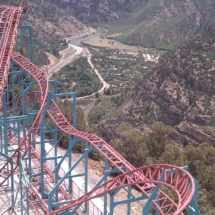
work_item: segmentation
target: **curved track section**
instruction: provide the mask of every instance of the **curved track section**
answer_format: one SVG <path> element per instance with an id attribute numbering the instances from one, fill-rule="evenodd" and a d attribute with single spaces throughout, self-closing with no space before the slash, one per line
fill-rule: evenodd
<path id="1" fill-rule="evenodd" d="M 12 56 L 13 56 L 13 60 L 30 74 L 38 83 L 40 89 L 40 93 L 38 99 L 36 101 L 41 103 L 41 106 L 35 119 L 31 127 L 28 132 L 28 133 L 22 140 L 19 146 L 9 159 L 8 162 L 1 166 L 0 171 L 0 186 L 10 177 L 17 168 L 19 164 L 20 154 L 21 151 L 22 153 L 22 157 L 24 158 L 30 148 L 36 137 L 38 132 L 41 120 L 44 107 L 45 107 L 47 94 L 48 92 L 48 76 L 33 64 L 21 55 L 17 53 L 13 53 Z M 9 169 L 9 165 L 7 165 L 11 162 L 14 162 L 13 169 Z M 21 101 L 16 99 L 17 103 L 16 105 L 20 105 Z M 29 140 L 28 136 L 31 136 L 31 139 Z M 7 173 L 5 174 L 2 173 Z"/>
<path id="2" fill-rule="evenodd" d="M 128 173 L 126 177 L 136 185 L 145 195 L 149 197 L 155 186 L 152 181 L 156 181 L 154 177 L 159 178 L 164 175 L 164 171 L 168 172 L 168 176 L 167 173 L 164 178 L 166 184 L 170 181 L 168 186 L 172 191 L 177 193 L 178 198 L 178 202 L 176 203 L 167 195 L 161 190 L 159 190 L 157 195 L 153 202 L 156 207 L 160 212 L 162 214 L 170 215 L 174 214 L 181 208 L 186 208 L 193 196 L 194 192 L 194 183 L 192 178 L 187 172 L 180 168 L 174 166 L 168 165 L 156 165 L 156 170 L 154 169 L 147 166 L 141 174 L 141 178 L 137 170 L 137 173 L 134 167 L 129 163 L 117 152 L 112 148 L 103 140 L 97 136 L 83 132 L 77 130 L 69 124 L 53 100 L 52 100 L 49 106 L 49 110 L 48 111 L 49 115 L 58 127 L 66 133 L 75 136 L 81 137 L 86 140 L 108 159 L 109 161 L 123 173 Z M 27 94 L 26 101 L 27 104 L 38 101 L 38 98 L 40 98 L 40 92 L 32 92 Z M 6 106 L 9 110 L 13 102 L 13 107 L 15 107 L 15 111 L 22 107 L 22 97 L 18 97 Z M 61 193 L 63 193 L 67 200 L 71 198 L 63 190 L 63 187 L 60 187 Z M 37 161 L 40 161 L 40 157 L 37 151 L 33 151 L 33 155 L 37 158 Z M 68 207 L 61 207 L 58 211 L 62 212 L 67 209 L 73 207 L 68 205 Z M 177 186 L 178 188 L 180 183 L 181 191 L 187 190 L 186 196 L 184 192 L 177 192 Z M 145 181 L 145 183 L 135 183 L 138 178 Z M 132 172 L 134 176 L 135 180 L 134 181 L 132 175 L 130 179 L 130 172 Z M 53 181 L 54 179 L 53 174 L 49 174 Z M 174 170 L 173 172 L 173 167 L 177 171 L 176 175 Z M 120 157 L 121 161 L 120 163 L 117 157 Z M 51 173 L 48 169 L 47 171 Z M 175 186 L 172 185 L 175 183 Z M 185 182 L 189 182 L 188 184 Z M 12 112 L 8 113 L 11 114 Z M 182 177 L 183 172 L 183 179 Z"/>
<path id="3" fill-rule="evenodd" d="M 86 133 L 85 132 L 81 132 L 77 130 L 71 125 L 69 123 L 64 116 L 53 100 L 52 99 L 48 109 L 49 115 L 55 123 L 60 129 L 66 133 L 71 135 L 80 137 L 88 141 L 92 145 L 104 156 L 116 167 L 123 173 L 133 171 L 136 175 L 135 168 L 131 164 L 102 139 L 95 135 Z M 156 199 L 152 201 L 161 214 L 173 214 L 171 213 L 166 213 L 166 211 L 178 211 L 179 205 L 174 202 L 168 195 L 161 190 L 159 190 Z M 144 185 L 136 185 L 145 195 L 149 197 L 155 186 L 153 183 L 144 183 Z M 187 194 L 185 197 L 186 201 L 183 200 L 184 196 L 179 195 L 179 202 L 190 202 L 194 194 L 194 185 L 191 190 L 189 189 Z M 147 176 L 142 175 L 146 181 L 148 180 Z M 163 204 L 160 207 L 159 203 L 162 199 Z M 175 177 L 172 171 L 171 172 L 171 177 Z M 173 191 L 176 188 L 172 187 Z M 139 175 L 135 176 L 139 178 Z M 192 181 L 192 185 L 195 183 Z M 186 177 L 188 177 L 188 172 Z M 186 171 L 184 174 L 186 175 Z M 193 181 L 193 179 L 189 180 Z M 129 178 L 129 173 L 128 176 Z"/>
<path id="4" fill-rule="evenodd" d="M 8 75 L 10 68 L 11 64 L 10 62 L 12 55 L 16 42 L 20 20 L 22 15 L 26 9 L 26 6 L 25 8 L 21 7 L 16 8 L 14 7 L 6 7 L 6 9 L 1 13 L 0 22 L 0 74 L 0 98 L 2 98 L 3 92 L 6 85 L 8 79 Z M 22 5 L 26 5 L 23 0 Z"/>
<path id="5" fill-rule="evenodd" d="M 170 188 L 174 191 L 178 198 L 178 204 L 177 211 L 172 211 L 173 208 L 166 208 L 166 214 L 170 214 L 179 215 L 188 206 L 189 202 L 187 199 L 187 196 L 194 193 L 193 189 L 194 183 L 192 179 L 192 176 L 182 169 L 171 165 L 166 165 L 158 164 L 156 165 L 152 165 L 139 168 L 131 172 L 126 173 L 119 176 L 99 186 L 66 206 L 62 207 L 62 208 L 55 211 L 47 214 L 48 215 L 53 215 L 58 213 L 64 210 L 68 210 L 73 208 L 76 206 L 95 198 L 99 197 L 104 194 L 109 193 L 122 188 L 133 185 L 151 183 L 164 185 Z M 163 204 L 163 200 L 160 200 L 161 207 Z M 175 172 L 174 176 L 173 176 L 172 172 Z"/>
<path id="6" fill-rule="evenodd" d="M 62 207 L 56 211 L 51 212 L 46 214 L 55 214 L 72 208 L 82 202 L 87 201 L 91 198 L 104 194 L 111 190 L 130 185 L 136 185 L 148 198 L 155 188 L 157 183 L 164 184 L 177 194 L 178 199 L 177 203 L 173 200 L 161 190 L 158 190 L 157 194 L 153 202 L 162 215 L 183 214 L 183 210 L 188 206 L 194 194 L 194 182 L 190 174 L 184 171 L 180 168 L 168 165 L 157 165 L 144 167 L 136 170 L 135 168 L 108 144 L 96 135 L 90 134 L 76 130 L 65 118 L 53 100 L 52 99 L 48 107 L 48 113 L 57 126 L 64 132 L 73 136 L 78 136 L 87 141 L 109 160 L 116 168 L 124 174 L 113 179 L 105 184 L 103 184 L 82 197 L 67 205 Z M 29 93 L 26 98 L 26 101 L 23 101 L 22 97 L 16 98 L 13 102 L 16 108 L 21 108 L 23 102 L 29 103 L 34 102 L 38 102 L 41 104 L 36 117 L 31 127 L 21 141 L 19 146 L 6 163 L 0 167 L 0 186 L 4 184 L 19 166 L 19 159 L 24 157 L 28 152 L 38 133 L 47 97 L 48 89 L 48 76 L 21 55 L 13 52 L 15 45 L 18 32 L 18 28 L 21 17 L 27 8 L 27 0 L 21 2 L 21 7 L 5 7 L 5 10 L 1 13 L 0 20 L 0 98 L 1 98 L 6 85 L 10 68 L 10 60 L 12 59 L 32 76 L 37 82 L 41 92 Z M 39 202 L 47 209 L 47 208 L 43 201 L 30 184 L 30 191 L 36 195 Z M 34 154 L 38 161 L 40 158 L 39 154 Z M 12 170 L 9 167 L 11 162 L 14 163 Z M 65 196 L 64 188 L 61 186 L 61 191 Z M 50 171 L 50 176 L 54 181 L 54 178 Z M 109 191 L 104 187 L 109 186 Z M 11 133 L 8 138 L 12 138 Z M 69 195 L 66 199 L 70 199 Z"/>

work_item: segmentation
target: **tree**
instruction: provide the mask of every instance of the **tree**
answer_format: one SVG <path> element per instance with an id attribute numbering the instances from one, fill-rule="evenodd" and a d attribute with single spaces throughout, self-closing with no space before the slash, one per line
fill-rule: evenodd
<path id="1" fill-rule="evenodd" d="M 130 126 L 125 124 L 126 123 L 121 123 L 115 130 L 116 134 L 118 134 L 118 137 L 111 141 L 111 143 L 116 150 L 120 152 L 120 154 L 136 167 L 138 167 L 144 165 L 148 156 L 148 150 L 146 145 L 144 142 L 144 138 L 142 134 Z"/>
<path id="2" fill-rule="evenodd" d="M 99 95 L 98 90 L 95 95 L 96 98 L 99 98 Z"/>
<path id="3" fill-rule="evenodd" d="M 84 113 L 81 107 L 79 106 L 78 106 L 76 111 L 77 115 L 77 129 L 81 131 L 86 131 L 86 123 Z"/>
<path id="4" fill-rule="evenodd" d="M 166 144 L 164 151 L 161 155 L 159 159 L 159 163 L 163 163 L 170 164 L 180 166 L 184 165 L 183 164 L 183 155 L 182 151 L 178 145 L 174 144 L 168 144 L 167 146 Z"/>
<path id="5" fill-rule="evenodd" d="M 203 170 L 207 168 L 205 165 L 204 167 L 205 159 L 203 151 L 198 148 L 199 147 L 195 148 L 194 146 L 189 145 L 184 148 L 184 161 L 187 165 L 188 163 L 189 170 L 194 177 L 199 179 L 201 176 L 201 170 Z"/>
<path id="6" fill-rule="evenodd" d="M 198 203 L 199 207 L 201 210 L 201 214 L 208 215 L 214 215 L 214 209 L 212 205 L 211 199 L 209 198 L 208 198 L 206 189 L 200 189 L 199 192 L 199 199 Z"/>
<path id="7" fill-rule="evenodd" d="M 148 148 L 149 152 L 149 156 L 156 158 L 158 160 L 161 155 L 164 151 L 165 150 L 165 146 L 169 144 L 172 144 L 172 141 L 170 137 L 168 136 L 172 133 L 172 129 L 170 126 L 166 126 L 164 123 L 160 122 L 155 122 L 151 127 L 152 132 L 149 135 L 145 136 L 145 142 Z"/>

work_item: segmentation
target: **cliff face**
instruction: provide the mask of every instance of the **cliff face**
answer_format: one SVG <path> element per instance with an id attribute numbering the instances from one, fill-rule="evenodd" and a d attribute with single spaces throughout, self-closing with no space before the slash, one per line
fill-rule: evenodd
<path id="1" fill-rule="evenodd" d="M 145 78 L 136 86 L 133 100 L 128 107 L 125 107 L 121 117 L 128 122 L 131 118 L 135 118 L 136 126 L 143 130 L 145 125 L 157 120 L 162 121 L 167 124 L 173 126 L 175 130 L 172 136 L 174 140 L 185 145 L 190 144 L 196 145 L 205 141 L 211 144 L 215 144 L 215 114 L 215 33 L 213 32 L 206 36 L 191 41 L 185 42 L 180 45 L 161 59 L 157 68 L 152 74 Z"/>

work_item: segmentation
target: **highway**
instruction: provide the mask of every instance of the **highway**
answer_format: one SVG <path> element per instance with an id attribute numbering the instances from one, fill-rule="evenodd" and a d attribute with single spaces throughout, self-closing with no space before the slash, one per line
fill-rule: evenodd
<path id="1" fill-rule="evenodd" d="M 68 49 L 61 51 L 60 53 L 62 56 L 59 62 L 48 70 L 49 77 L 51 77 L 54 72 L 58 72 L 61 68 L 72 62 L 75 58 L 76 57 L 80 55 L 82 53 L 83 49 L 83 48 L 70 44 L 67 46 L 69 46 Z M 75 53 L 73 53 L 68 57 L 66 57 L 67 51 L 71 48 L 75 50 Z"/>

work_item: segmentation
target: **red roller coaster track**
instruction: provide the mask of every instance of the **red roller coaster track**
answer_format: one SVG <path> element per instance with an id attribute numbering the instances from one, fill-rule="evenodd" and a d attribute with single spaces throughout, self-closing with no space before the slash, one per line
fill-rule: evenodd
<path id="1" fill-rule="evenodd" d="M 187 172 L 178 167 L 167 165 L 156 165 L 148 166 L 137 169 L 133 166 L 109 145 L 103 140 L 97 136 L 76 130 L 65 118 L 53 100 L 51 100 L 48 109 L 48 113 L 56 125 L 64 132 L 71 135 L 80 137 L 86 140 L 93 146 L 117 168 L 123 173 L 123 174 L 94 189 L 80 198 L 65 206 L 62 206 L 56 210 L 46 214 L 56 214 L 73 208 L 77 205 L 115 189 L 130 185 L 136 185 L 148 198 L 157 184 L 162 184 L 168 187 L 177 194 L 178 199 L 177 203 L 173 200 L 165 193 L 161 190 L 158 190 L 157 197 L 152 201 L 161 214 L 175 215 L 182 214 L 184 209 L 188 206 L 194 194 L 194 181 L 191 175 Z M 34 122 L 29 130 L 27 135 L 23 137 L 20 144 L 7 162 L 0 168 L 0 187 L 10 177 L 19 166 L 20 152 L 22 152 L 22 159 L 27 154 L 39 131 L 39 127 L 46 104 L 46 100 L 48 92 L 48 76 L 21 55 L 13 52 L 16 42 L 20 20 L 22 15 L 27 10 L 27 1 L 23 1 L 19 7 L 0 6 L 5 9 L 0 15 L 0 97 L 2 98 L 3 92 L 7 82 L 11 58 L 33 77 L 38 83 L 40 90 L 39 92 L 34 92 L 27 94 L 26 103 L 36 102 L 40 102 L 40 108 Z M 34 201 L 40 202 L 46 212 L 48 207 L 35 190 L 33 186 L 30 186 L 30 193 L 35 196 L 36 200 L 28 199 L 37 214 L 41 214 L 35 206 Z M 22 97 L 18 97 L 11 103 L 18 109 L 22 107 Z M 37 163 L 40 162 L 40 156 L 38 152 L 34 150 L 32 152 L 33 162 Z M 47 174 L 48 180 L 54 182 L 55 178 L 48 166 L 45 167 Z M 60 190 L 65 199 L 69 200 L 73 199 L 67 193 L 61 185 Z M 8 137 L 11 141 L 15 136 L 8 133 Z M 8 163 L 14 162 L 13 169 L 10 169 Z M 176 175 L 173 170 L 177 170 Z M 27 138 L 31 135 L 31 139 Z"/>

